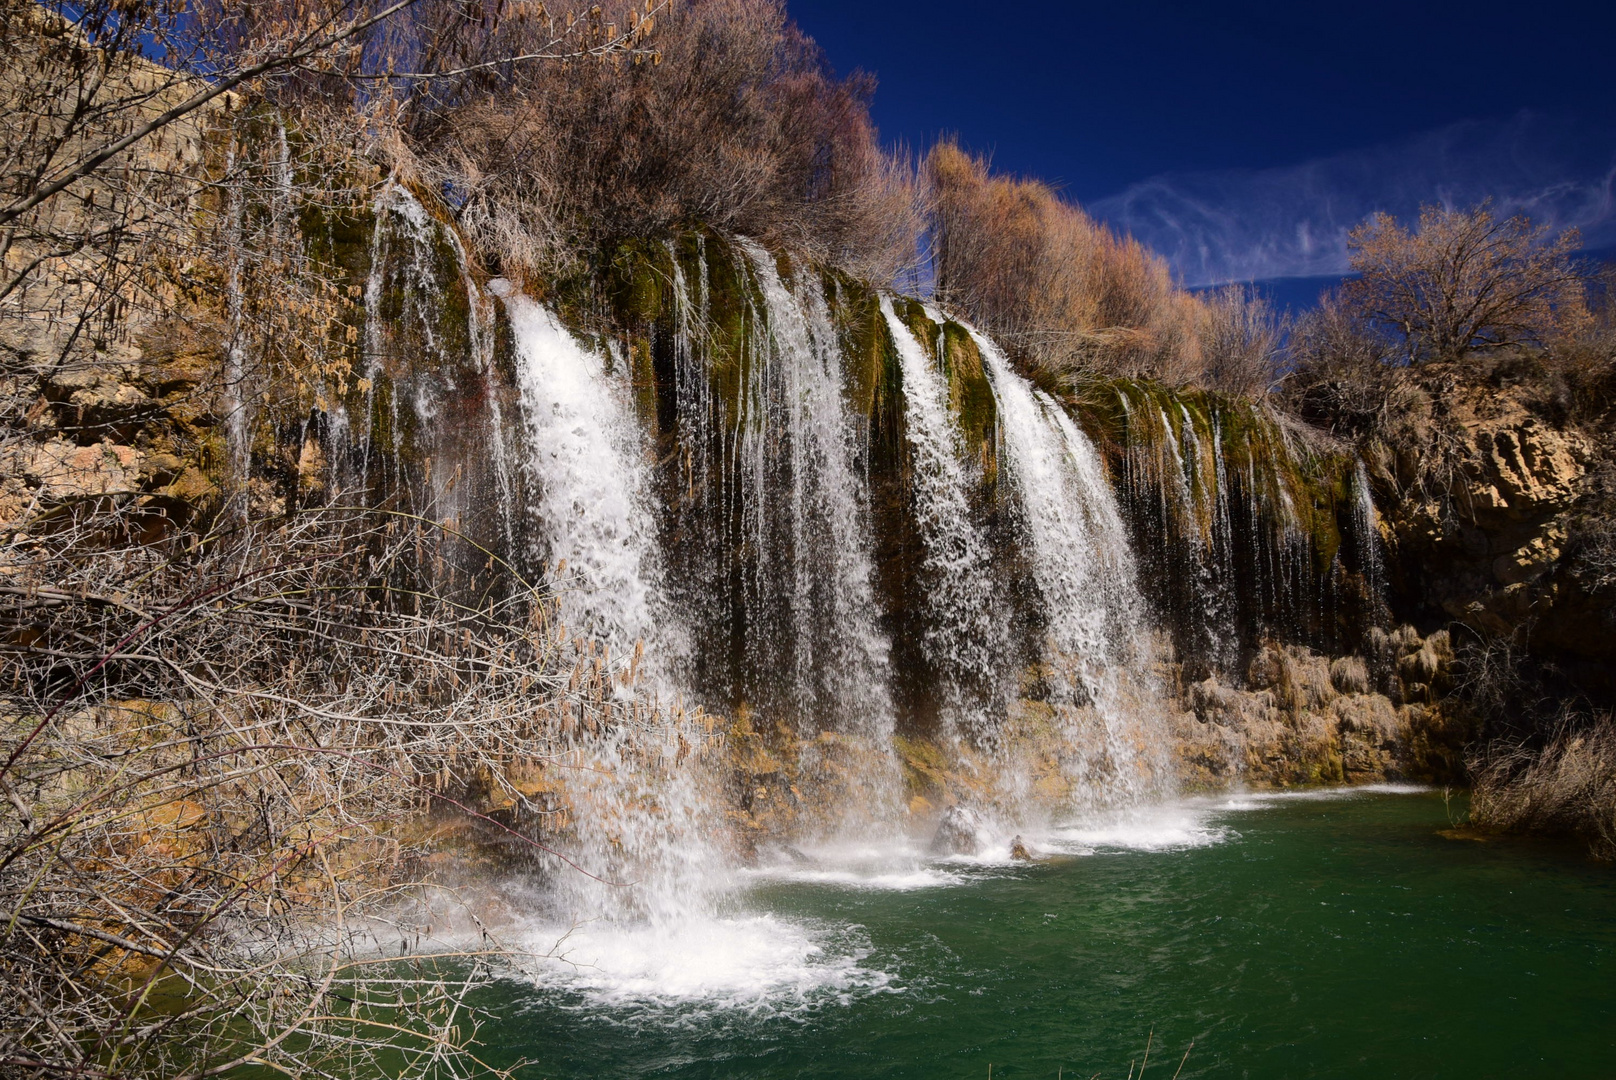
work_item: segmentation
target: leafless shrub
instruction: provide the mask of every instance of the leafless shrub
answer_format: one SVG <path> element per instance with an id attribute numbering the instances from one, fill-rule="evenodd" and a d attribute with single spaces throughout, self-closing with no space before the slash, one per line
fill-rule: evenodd
<path id="1" fill-rule="evenodd" d="M 1407 378 L 1392 361 L 1392 343 L 1345 302 L 1337 289 L 1322 295 L 1319 305 L 1302 316 L 1291 333 L 1289 347 L 1292 370 L 1284 379 L 1282 395 L 1287 405 L 1305 419 L 1342 437 L 1385 437 L 1416 395 Z"/>
<path id="2" fill-rule="evenodd" d="M 505 572 L 494 558 L 423 518 L 330 508 L 275 521 L 231 525 L 188 542 L 150 543 L 150 508 L 116 499 L 62 506 L 7 532 L 0 587 L 0 815 L 0 1055 L 8 1075 L 201 1076 L 251 1064 L 296 1074 L 458 1076 L 484 1071 L 473 1053 L 478 1018 L 465 1001 L 502 952 L 490 936 L 451 955 L 412 957 L 442 901 L 428 857 L 442 842 L 499 844 L 571 874 L 592 872 L 548 851 L 577 809 L 565 801 L 565 772 L 583 747 L 610 735 L 628 767 L 658 769 L 661 756 L 691 749 L 680 720 L 635 691 L 638 659 L 619 665 L 557 623 L 554 599 Z"/>
<path id="3" fill-rule="evenodd" d="M 1607 264 L 1589 275 L 1586 307 L 1559 320 L 1547 340 L 1547 364 L 1551 372 L 1564 382 L 1571 401 L 1573 418 L 1585 422 L 1596 422 L 1607 414 L 1616 399 L 1616 264 Z"/>
<path id="4" fill-rule="evenodd" d="M 1469 764 L 1472 776 L 1471 819 L 1476 825 L 1501 831 L 1569 835 L 1585 839 L 1596 856 L 1606 859 L 1616 858 L 1616 719 L 1608 714 L 1593 720 L 1563 715 L 1558 730 L 1538 749 L 1521 742 L 1496 742 L 1479 750 Z"/>
<path id="5" fill-rule="evenodd" d="M 834 79 L 817 47 L 794 26 L 778 0 L 697 0 L 661 17 L 655 34 L 656 62 L 571 62 L 514 71 L 504 93 L 460 96 L 415 120 L 408 147 L 422 176 L 452 192 L 463 226 L 506 272 L 552 272 L 599 245 L 702 225 L 784 246 L 879 280 L 889 280 L 913 259 L 917 220 L 909 165 L 880 148 L 867 109 L 873 82 L 864 76 Z M 600 18 L 621 24 L 630 6 L 606 5 Z"/>
<path id="6" fill-rule="evenodd" d="M 1607 506 L 1604 513 L 1590 515 L 1575 533 L 1575 568 L 1590 591 L 1603 590 L 1616 590 L 1616 517 Z"/>
<path id="7" fill-rule="evenodd" d="M 1057 373 L 1089 372 L 1157 377 L 1174 384 L 1197 382 L 1204 373 L 1196 331 L 1201 313 L 1197 300 L 1176 287 L 1165 263 L 1130 238 L 1119 238 L 1040 182 L 992 175 L 987 162 L 946 141 L 934 147 L 925 164 L 932 208 L 931 243 L 937 295 L 1004 341 L 1024 362 Z"/>
<path id="8" fill-rule="evenodd" d="M 1233 394 L 1252 397 L 1264 396 L 1279 376 L 1281 350 L 1286 334 L 1286 319 L 1274 312 L 1269 301 L 1249 287 L 1231 283 L 1202 298 L 1202 316 L 1198 331 L 1204 386 Z"/>

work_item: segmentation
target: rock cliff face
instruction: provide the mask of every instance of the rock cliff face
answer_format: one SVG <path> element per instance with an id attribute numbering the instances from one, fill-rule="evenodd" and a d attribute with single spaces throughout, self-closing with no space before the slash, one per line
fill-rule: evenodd
<path id="1" fill-rule="evenodd" d="M 134 495 L 183 523 L 194 511 L 214 504 L 222 449 L 221 425 L 227 408 L 215 378 L 224 358 L 222 336 L 204 341 L 199 333 L 183 345 L 160 338 L 144 320 L 133 320 L 127 328 L 131 340 L 113 352 L 95 351 L 77 355 L 61 340 L 20 341 L 15 333 L 0 337 L 12 370 L 27 372 L 33 400 L 24 417 L 24 430 L 0 446 L 0 520 L 13 521 L 35 510 L 86 497 Z"/>
<path id="2" fill-rule="evenodd" d="M 1440 704 L 1451 683 L 1453 654 L 1446 630 L 1422 638 L 1411 625 L 1392 631 L 1371 630 L 1362 653 L 1332 659 L 1300 646 L 1269 644 L 1255 655 L 1240 687 L 1231 686 L 1212 677 L 1188 686 L 1185 696 L 1189 710 L 1177 724 L 1182 778 L 1192 786 L 1219 786 L 1233 782 L 1280 785 L 1300 783 L 1359 783 L 1401 779 L 1456 781 L 1463 777 L 1462 747 L 1470 733 L 1461 716 L 1449 716 Z"/>
<path id="3" fill-rule="evenodd" d="M 15 223 L 5 248 L 5 274 L 17 274 L 0 304 L 0 523 L 82 498 L 136 494 L 158 512 L 210 504 L 217 493 L 209 473 L 217 473 L 215 436 L 225 408 L 216 387 L 226 348 L 226 328 L 197 299 L 218 283 L 201 243 L 204 180 L 218 178 L 228 138 L 220 134 L 224 118 L 242 104 L 237 94 L 227 94 L 114 159 L 104 173 L 90 176 Z M 8 36 L 9 52 L 0 84 L 17 101 L 39 90 L 36 49 L 62 35 L 68 24 L 56 15 L 31 6 L 13 17 L 30 32 Z M 134 119 L 176 104 L 190 94 L 167 70 L 139 58 L 126 58 L 102 73 L 127 89 Z M 63 132 L 58 162 L 88 150 L 96 131 Z M 32 121 L 36 129 L 63 122 L 47 113 Z"/>
<path id="4" fill-rule="evenodd" d="M 1600 471 L 1613 453 L 1609 432 L 1596 422 L 1572 422 L 1546 398 L 1543 378 L 1513 383 L 1488 374 L 1479 366 L 1469 371 L 1439 369 L 1420 373 L 1421 391 L 1402 429 L 1366 452 L 1382 512 L 1395 607 L 1412 622 L 1429 628 L 1452 622 L 1468 642 L 1509 641 L 1523 653 L 1557 666 L 1584 692 L 1607 696 L 1616 686 L 1610 675 L 1616 660 L 1616 618 L 1611 585 L 1590 572 L 1590 531 L 1610 516 L 1600 497 Z"/>

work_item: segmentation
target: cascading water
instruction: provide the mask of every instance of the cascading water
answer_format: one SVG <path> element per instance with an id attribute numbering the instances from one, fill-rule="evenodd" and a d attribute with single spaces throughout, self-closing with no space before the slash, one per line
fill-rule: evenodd
<path id="1" fill-rule="evenodd" d="M 546 308 L 499 281 L 493 287 L 504 299 L 514 338 L 517 374 L 528 453 L 525 469 L 538 494 L 532 505 L 545 555 L 552 565 L 562 567 L 561 610 L 571 630 L 604 641 L 620 666 L 644 643 L 661 665 L 681 654 L 683 642 L 675 621 L 662 600 L 655 525 L 647 499 L 648 487 L 641 436 L 621 390 L 609 380 L 602 353 L 583 347 Z"/>
<path id="2" fill-rule="evenodd" d="M 685 640 L 681 623 L 665 602 L 642 438 L 620 379 L 607 370 L 604 354 L 581 344 L 546 308 L 497 279 L 489 289 L 502 298 L 512 331 L 524 429 L 535 541 L 558 574 L 560 607 L 567 634 L 587 637 L 616 688 L 619 717 L 576 742 L 563 767 L 571 810 L 573 841 L 591 874 L 563 866 L 554 877 L 561 896 L 549 898 L 549 919 L 648 921 L 665 929 L 709 919 L 725 874 L 714 836 L 717 815 L 700 754 L 691 749 L 701 738 L 684 713 L 676 678 Z M 634 685 L 643 679 L 654 693 L 653 709 L 635 700 Z"/>
<path id="3" fill-rule="evenodd" d="M 949 682 L 943 693 L 947 718 L 958 734 L 984 735 L 987 730 L 989 707 L 1003 705 L 994 689 L 1004 680 L 1003 657 L 996 655 L 993 643 L 1002 637 L 1006 616 L 994 599 L 986 538 L 970 512 L 962 441 L 950 410 L 947 384 L 907 325 L 896 315 L 891 299 L 883 294 L 879 303 L 900 359 L 908 443 L 913 461 L 914 511 L 925 548 L 920 578 L 924 594 L 923 646 L 933 666 Z M 942 318 L 935 318 L 941 347 Z"/>
<path id="4" fill-rule="evenodd" d="M 957 879 L 957 861 L 1004 862 L 1023 848 L 1077 851 L 1115 827 L 1142 828 L 1172 784 L 1167 708 L 1157 685 L 1155 623 L 1196 625 L 1198 658 L 1229 668 L 1252 624 L 1241 566 L 1266 567 L 1259 606 L 1282 607 L 1291 575 L 1312 587 L 1335 546 L 1311 543 L 1335 507 L 1289 457 L 1273 469 L 1277 431 L 1227 405 L 1136 384 L 1119 390 L 1123 416 L 1097 408 L 1081 417 L 1016 373 L 994 342 L 930 309 L 779 259 L 755 245 L 706 235 L 666 244 L 597 309 L 616 338 L 576 336 L 554 312 L 497 281 L 513 343 L 509 364 L 478 363 L 494 425 L 512 373 L 520 407 L 506 407 L 511 462 L 500 501 L 518 506 L 509 548 L 560 586 L 561 639 L 616 687 L 605 716 L 546 761 L 556 846 L 587 872 L 561 864 L 507 892 L 538 953 L 560 940 L 568 966 L 548 967 L 542 980 L 597 1001 L 668 999 L 753 1004 L 885 986 L 857 932 L 745 913 L 751 875 L 885 888 L 939 887 Z M 417 269 L 436 224 L 417 220 L 399 194 L 366 305 L 380 324 Z M 1138 550 L 1175 583 L 1169 604 L 1148 611 L 1136 582 L 1135 533 L 1149 529 L 1164 541 Z M 937 861 L 920 850 L 939 822 L 976 815 L 974 846 Z M 1122 450 L 1126 518 L 1090 430 Z M 371 425 L 377 431 L 401 399 L 381 359 Z M 482 309 L 473 305 L 473 341 L 493 343 Z M 404 421 L 435 406 L 405 395 Z M 632 686 L 642 670 L 659 707 Z M 712 708 L 724 735 L 692 708 Z M 395 329 L 376 327 L 378 355 Z"/>
<path id="5" fill-rule="evenodd" d="M 1160 413 L 1166 441 L 1176 468 L 1175 487 L 1179 493 L 1180 529 L 1187 541 L 1199 581 L 1196 591 L 1200 601 L 1196 614 L 1199 634 L 1195 652 L 1213 667 L 1228 670 L 1232 665 L 1235 644 L 1232 543 L 1228 513 L 1227 480 L 1222 458 L 1221 434 L 1215 421 L 1209 438 L 1203 439 L 1187 406 L 1181 401 L 1178 408 L 1181 436 L 1175 438 L 1171 421 L 1164 411 Z"/>
<path id="6" fill-rule="evenodd" d="M 867 545 L 869 529 L 852 430 L 841 394 L 839 360 L 822 295 L 806 284 L 790 291 L 762 251 L 748 251 L 746 266 L 764 302 L 753 322 L 752 367 L 735 427 L 719 436 L 725 482 L 741 500 L 742 539 L 755 560 L 743 597 L 756 644 L 788 643 L 790 685 L 807 717 L 862 744 L 837 769 L 851 789 L 832 826 L 895 820 L 898 811 L 884 640 L 876 624 Z M 713 785 L 722 778 L 686 746 L 700 736 L 672 718 L 613 724 L 577 743 L 566 763 L 572 842 L 593 877 L 558 865 L 546 896 L 534 898 L 527 932 L 536 946 L 557 940 L 572 983 L 604 998 L 719 997 L 839 990 L 886 976 L 862 970 L 841 945 L 803 927 L 721 911 L 733 879 L 720 845 L 723 801 Z M 606 642 L 622 658 L 644 640 L 647 655 L 679 655 L 688 639 L 680 611 L 668 604 L 646 448 L 621 376 L 608 370 L 605 354 L 580 344 L 547 309 L 498 282 L 514 336 L 536 534 L 549 561 L 568 566 L 561 607 L 570 627 Z M 682 276 L 676 279 L 675 401 L 686 409 L 685 494 L 691 497 L 717 407 L 689 345 L 700 318 Z M 696 618 L 734 610 L 721 596 L 731 576 L 715 572 L 710 580 L 685 580 L 680 587 L 707 599 L 693 609 Z M 718 571 L 725 549 L 703 544 L 697 566 Z M 668 690 L 688 665 L 681 663 L 654 677 Z M 804 747 L 805 773 L 823 743 Z M 628 671 L 617 675 L 627 695 Z"/>
<path id="7" fill-rule="evenodd" d="M 798 705 L 814 717 L 884 745 L 892 733 L 892 709 L 888 687 L 888 643 L 879 628 L 869 551 L 869 516 L 852 427 L 843 394 L 840 352 L 817 281 L 799 281 L 795 293 L 786 287 L 771 255 L 754 245 L 742 245 L 764 305 L 755 318 L 754 356 L 759 360 L 746 389 L 744 428 L 738 452 L 748 511 L 747 531 L 757 545 L 755 592 L 762 604 L 751 613 L 762 623 L 784 619 Z M 781 581 L 768 564 L 778 557 L 790 568 Z"/>
<path id="8" fill-rule="evenodd" d="M 1132 803 L 1161 792 L 1169 776 L 1161 755 L 1166 743 L 1149 671 L 1150 649 L 1135 581 L 1131 551 L 1115 499 L 1093 447 L 1057 403 L 1022 379 L 993 341 L 972 330 L 996 395 L 1000 425 L 1045 616 L 1048 662 L 1066 678 L 1078 704 L 1090 707 L 1097 724 L 1072 723 L 1066 773 L 1073 783 L 1072 801 L 1094 807 Z"/>
<path id="9" fill-rule="evenodd" d="M 1005 858 L 1011 827 L 1059 845 L 1065 832 L 1040 832 L 1053 810 L 1097 823 L 1169 792 L 1167 713 L 1155 681 L 1156 644 L 1138 584 L 1130 530 L 1097 447 L 1064 406 L 1017 374 L 993 341 L 913 303 L 857 290 L 746 243 L 697 238 L 671 245 L 642 280 L 619 348 L 598 347 L 569 331 L 552 311 L 496 282 L 512 332 L 520 434 L 517 551 L 567 572 L 559 578 L 566 633 L 619 684 L 620 721 L 578 739 L 562 763 L 571 821 L 567 850 L 607 884 L 563 869 L 540 906 L 545 934 L 578 920 L 600 919 L 581 935 L 607 966 L 654 953 L 677 967 L 729 934 L 733 871 L 717 837 L 730 836 L 769 873 L 861 874 L 905 880 L 937 873 L 896 836 L 907 826 L 929 828 L 952 801 L 982 807 L 981 858 Z M 1284 477 L 1256 466 L 1251 432 L 1272 441 L 1272 430 L 1231 413 L 1236 439 L 1225 443 L 1222 407 L 1140 388 L 1136 402 L 1123 390 L 1127 492 L 1148 498 L 1188 587 L 1175 603 L 1232 659 L 1240 646 L 1225 626 L 1245 617 L 1239 560 L 1269 566 L 1275 597 L 1312 556 L 1263 540 L 1276 530 L 1304 535 Z M 731 725 L 730 746 L 704 765 L 683 700 L 709 705 Z M 642 641 L 646 676 L 665 708 L 642 713 L 630 684 Z M 760 950 L 785 933 L 798 961 L 815 947 L 813 934 L 756 927 Z M 942 779 L 914 778 L 930 759 Z"/>
<path id="10" fill-rule="evenodd" d="M 788 720 L 806 735 L 825 731 L 843 737 L 841 743 L 812 742 L 803 752 L 808 756 L 834 752 L 849 759 L 835 769 L 853 788 L 834 810 L 833 832 L 848 827 L 856 817 L 868 824 L 894 821 L 901 810 L 900 783 L 890 744 L 894 726 L 888 642 L 882 631 L 872 581 L 868 495 L 859 457 L 866 451 L 857 437 L 844 396 L 841 354 L 821 286 L 813 276 L 802 273 L 789 289 L 769 253 L 744 242 L 735 272 L 747 286 L 747 358 L 734 409 L 722 480 L 736 510 L 725 522 L 735 530 L 730 548 L 741 556 L 740 573 L 712 585 L 740 591 L 714 608 L 740 613 L 738 697 L 777 721 Z M 805 772 L 821 767 L 808 759 Z"/>
<path id="11" fill-rule="evenodd" d="M 1385 577 L 1381 553 L 1378 519 L 1366 466 L 1361 458 L 1356 462 L 1353 481 L 1353 519 L 1358 561 L 1369 591 L 1369 599 L 1377 618 L 1385 607 Z"/>
<path id="12" fill-rule="evenodd" d="M 401 493 L 414 511 L 513 548 L 515 503 L 500 388 L 494 362 L 494 312 L 490 301 L 476 285 L 464 246 L 455 231 L 435 219 L 406 187 L 388 183 L 376 198 L 364 300 L 363 359 L 356 392 L 333 391 L 323 419 L 310 433 L 325 443 L 324 451 L 335 460 L 334 479 L 339 488 Z M 463 320 L 445 320 L 444 310 L 463 306 Z M 492 507 L 496 520 L 467 521 Z"/>

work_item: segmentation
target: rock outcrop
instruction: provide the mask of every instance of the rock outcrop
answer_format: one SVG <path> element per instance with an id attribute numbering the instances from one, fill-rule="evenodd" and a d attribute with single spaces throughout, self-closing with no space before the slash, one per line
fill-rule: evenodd
<path id="1" fill-rule="evenodd" d="M 1462 773 L 1461 752 L 1468 731 L 1445 714 L 1439 703 L 1449 680 L 1453 654 L 1446 630 L 1423 637 L 1406 625 L 1393 633 L 1372 630 L 1365 654 L 1330 659 L 1302 647 L 1268 644 L 1252 658 L 1242 687 L 1229 686 L 1212 676 L 1186 687 L 1185 700 L 1191 709 L 1176 722 L 1181 778 L 1192 787 L 1215 787 L 1237 782 L 1264 785 L 1333 782 L 1359 783 L 1399 779 L 1450 780 Z"/>
<path id="2" fill-rule="evenodd" d="M 1488 378 L 1478 370 L 1422 372 L 1420 379 L 1427 387 L 1399 428 L 1367 449 L 1388 551 L 1394 606 L 1423 626 L 1457 623 L 1472 641 L 1505 640 L 1538 657 L 1574 670 L 1585 689 L 1609 691 L 1616 658 L 1616 622 L 1609 588 L 1578 573 L 1573 556 L 1574 538 L 1586 521 L 1598 471 L 1613 449 L 1597 430 L 1572 423 L 1542 400 L 1542 378 L 1516 386 Z"/>
<path id="3" fill-rule="evenodd" d="M 982 850 L 984 828 L 980 815 L 968 806 L 954 805 L 947 810 L 939 823 L 930 845 L 930 852 L 935 855 L 976 855 Z"/>

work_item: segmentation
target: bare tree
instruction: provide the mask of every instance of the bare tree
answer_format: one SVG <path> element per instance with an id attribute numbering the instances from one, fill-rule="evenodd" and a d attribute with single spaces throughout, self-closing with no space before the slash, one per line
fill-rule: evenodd
<path id="1" fill-rule="evenodd" d="M 1413 362 L 1457 360 L 1469 352 L 1542 341 L 1566 313 L 1582 305 L 1581 273 L 1571 257 L 1580 242 L 1575 229 L 1556 236 L 1519 215 L 1499 221 L 1485 203 L 1463 211 L 1426 205 L 1413 232 L 1385 213 L 1376 214 L 1349 233 L 1350 265 L 1360 277 L 1346 285 L 1343 299 L 1361 316 L 1399 335 Z"/>
<path id="2" fill-rule="evenodd" d="M 1209 298 L 1203 298 L 1203 318 L 1199 328 L 1200 348 L 1205 382 L 1213 388 L 1244 396 L 1262 396 L 1278 379 L 1281 347 L 1286 335 L 1286 319 L 1274 312 L 1268 299 L 1247 286 L 1231 284 L 1215 290 Z"/>

